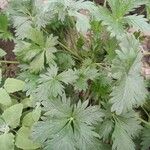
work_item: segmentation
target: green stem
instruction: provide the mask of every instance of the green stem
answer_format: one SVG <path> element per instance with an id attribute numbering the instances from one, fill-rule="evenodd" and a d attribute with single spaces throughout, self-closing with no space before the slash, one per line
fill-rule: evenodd
<path id="1" fill-rule="evenodd" d="M 89 97 L 93 96 L 90 94 L 91 86 L 91 84 L 90 84 L 88 89 L 86 93 L 85 92 L 84 101 L 91 99 Z"/>
<path id="2" fill-rule="evenodd" d="M 108 71 L 110 71 L 110 70 L 106 64 L 102 63 L 95 63 L 97 66 L 102 68 Z"/>
<path id="3" fill-rule="evenodd" d="M 0 61 L 0 63 L 13 64 L 19 64 L 19 62 L 17 61 L 8 61 L 2 60 L 4 61 Z"/>
<path id="4" fill-rule="evenodd" d="M 138 118 L 138 120 L 149 126 L 150 126 L 150 123 L 141 118 Z"/>
<path id="5" fill-rule="evenodd" d="M 79 60 L 83 60 L 82 59 L 77 53 L 75 53 L 63 44 L 64 43 L 58 42 L 60 46 L 64 48 L 65 50 L 69 51 L 72 55 L 76 56 Z"/>
<path id="6" fill-rule="evenodd" d="M 81 58 L 77 53 L 75 53 L 67 47 L 62 43 L 59 41 L 58 40 L 58 44 L 66 50 L 68 51 L 73 55 L 80 60 L 82 60 L 82 56 Z M 43 28 L 42 28 L 45 33 L 48 34 L 50 34 Z"/>
<path id="7" fill-rule="evenodd" d="M 145 113 L 148 117 L 148 119 L 150 119 L 150 115 L 149 114 L 144 107 L 141 106 L 141 107 Z"/>
<path id="8" fill-rule="evenodd" d="M 13 94 L 10 94 L 10 97 L 11 95 L 14 99 L 19 100 L 20 100 L 20 97 L 17 96 Z"/>
<path id="9" fill-rule="evenodd" d="M 108 0 L 104 0 L 104 5 L 102 6 L 106 7 L 107 1 Z"/>

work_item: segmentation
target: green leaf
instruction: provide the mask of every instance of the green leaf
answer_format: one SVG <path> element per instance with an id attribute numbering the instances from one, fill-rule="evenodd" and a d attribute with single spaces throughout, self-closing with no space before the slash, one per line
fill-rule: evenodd
<path id="1" fill-rule="evenodd" d="M 135 145 L 131 138 L 122 128 L 119 123 L 120 122 L 116 123 L 114 131 L 112 137 L 113 142 L 113 146 L 112 149 L 115 150 L 128 150 L 126 149 L 131 150 L 135 150 Z"/>
<path id="2" fill-rule="evenodd" d="M 26 38 L 28 35 L 28 34 L 32 27 L 31 26 L 32 22 L 30 21 L 29 17 L 25 16 L 21 16 L 17 15 L 19 16 L 13 16 L 13 26 L 14 26 L 16 30 L 15 30 L 17 38 L 19 39 L 23 39 L 22 40 Z"/>
<path id="3" fill-rule="evenodd" d="M 147 91 L 145 87 L 144 80 L 140 73 L 142 64 L 141 61 L 142 55 L 140 49 L 139 42 L 132 36 L 128 36 L 124 38 L 123 37 L 121 44 L 120 43 L 121 50 L 116 50 L 117 55 L 116 59 L 113 61 L 112 70 L 114 78 L 118 79 L 117 85 L 114 87 L 112 92 L 110 96 L 111 96 L 110 102 L 113 104 L 111 110 L 117 112 L 115 113 L 120 114 L 125 111 L 130 110 L 133 108 L 131 107 L 136 107 L 142 105 L 145 101 L 145 99 L 147 95 Z"/>
<path id="4" fill-rule="evenodd" d="M 75 61 L 74 60 L 71 56 L 71 55 L 63 53 L 58 53 L 57 55 L 56 53 L 57 59 L 56 60 L 59 67 L 63 69 L 62 70 L 68 69 L 75 65 Z"/>
<path id="5" fill-rule="evenodd" d="M 23 106 L 22 104 L 16 104 L 8 108 L 3 112 L 2 116 L 5 121 L 10 127 L 15 128 L 18 126 L 19 126 L 20 122 L 20 118 L 22 114 Z"/>
<path id="6" fill-rule="evenodd" d="M 39 122 L 34 126 L 33 131 L 32 137 L 38 142 L 42 143 L 43 144 L 45 148 L 43 149 L 47 150 L 49 149 L 56 150 L 54 149 L 76 150 L 76 146 L 79 149 L 87 150 L 90 145 L 93 146 L 93 141 L 95 141 L 97 137 L 99 137 L 97 133 L 94 130 L 93 124 L 96 124 L 98 120 L 100 121 L 103 114 L 100 112 L 99 107 L 95 106 L 88 106 L 88 101 L 84 102 L 83 104 L 80 102 L 75 106 L 70 105 L 70 100 L 68 99 L 63 98 L 62 101 L 58 100 L 54 100 L 54 101 L 49 103 L 45 102 L 42 103 L 47 111 L 43 118 L 45 120 Z"/>
<path id="7" fill-rule="evenodd" d="M 141 0 L 143 1 L 139 0 L 115 0 L 111 1 L 113 0 L 108 0 L 109 6 L 110 6 L 114 16 L 117 17 L 122 17 L 127 14 L 131 11 L 132 11 L 136 8 L 140 7 L 140 6 L 145 4 L 149 1 L 147 0 Z"/>
<path id="8" fill-rule="evenodd" d="M 0 48 L 0 57 L 3 57 L 7 54 L 4 50 Z"/>
<path id="9" fill-rule="evenodd" d="M 58 41 L 57 42 L 57 37 L 53 37 L 53 35 L 48 35 L 50 36 L 45 38 L 42 32 L 43 31 L 38 31 L 37 29 L 33 29 L 34 33 L 31 32 L 31 36 L 30 34 L 29 37 L 27 37 L 30 42 L 17 42 L 17 44 L 14 51 L 21 61 L 28 63 L 30 67 L 31 72 L 36 73 L 38 73 L 44 70 L 45 69 L 45 65 L 50 65 L 48 66 L 56 65 L 55 60 L 55 56 L 54 54 L 57 50 L 55 46 L 57 45 Z M 43 37 L 35 38 L 38 36 L 42 36 Z"/>
<path id="10" fill-rule="evenodd" d="M 2 69 L 0 67 L 0 85 L 2 81 Z"/>
<path id="11" fill-rule="evenodd" d="M 17 133 L 15 145 L 19 148 L 22 149 L 36 149 L 40 147 L 40 145 L 39 144 L 34 142 L 29 138 L 31 133 L 31 129 L 27 127 L 22 126 Z"/>
<path id="12" fill-rule="evenodd" d="M 147 13 L 147 17 L 150 21 L 150 3 L 149 2 L 147 6 L 146 7 Z"/>
<path id="13" fill-rule="evenodd" d="M 57 76 L 58 79 L 66 84 L 70 84 L 75 82 L 75 81 L 78 77 L 77 78 L 76 72 L 70 69 L 61 73 Z"/>
<path id="14" fill-rule="evenodd" d="M 37 73 L 43 70 L 44 68 L 44 55 L 45 55 L 43 51 L 42 53 L 35 57 L 31 63 L 30 64 L 30 69 L 32 72 Z"/>
<path id="15" fill-rule="evenodd" d="M 94 97 L 98 99 L 102 99 L 103 100 L 108 99 L 109 93 L 110 95 L 111 88 L 111 84 L 112 82 L 110 78 L 107 74 L 107 71 L 106 73 L 102 73 L 98 76 L 96 80 L 95 79 L 92 85 L 92 92 Z"/>
<path id="16" fill-rule="evenodd" d="M 44 39 L 43 32 L 34 28 L 33 28 L 29 30 L 27 37 L 29 39 L 36 44 L 41 46 L 42 48 L 44 45 Z"/>
<path id="17" fill-rule="evenodd" d="M 26 108 L 34 106 L 33 105 L 32 98 L 26 98 L 22 100 L 21 103 L 22 105 L 23 103 L 23 108 Z"/>
<path id="18" fill-rule="evenodd" d="M 38 121 L 41 115 L 41 107 L 39 107 L 41 106 L 37 107 L 31 112 L 29 112 L 29 113 L 25 115 L 22 121 L 22 125 L 27 127 L 31 127 L 34 123 Z"/>
<path id="19" fill-rule="evenodd" d="M 112 37 L 116 36 L 120 38 L 121 37 L 125 35 L 124 26 L 122 18 L 118 19 L 114 18 L 110 12 L 105 8 L 100 6 L 99 9 L 100 14 L 99 15 L 99 19 L 102 20 L 102 25 L 107 26 L 107 30 L 110 32 Z"/>
<path id="20" fill-rule="evenodd" d="M 47 3 L 43 3 L 43 1 L 35 1 L 34 10 L 35 15 L 34 18 L 35 25 L 38 29 L 45 28 L 45 27 L 52 19 L 54 17 L 55 11 L 53 11 L 53 8 L 51 8 L 46 11 L 46 8 L 50 7 L 48 5 L 48 0 Z M 50 6 L 53 7 L 53 5 Z"/>
<path id="21" fill-rule="evenodd" d="M 46 52 L 45 53 L 46 59 L 46 63 L 50 65 L 51 67 L 51 65 L 55 65 L 56 64 L 55 61 L 55 57 L 54 53 L 58 51 L 57 50 L 55 46 L 58 44 L 58 37 L 54 37 L 51 33 L 51 35 L 49 35 L 49 38 L 48 36 L 45 44 L 45 48 Z"/>
<path id="22" fill-rule="evenodd" d="M 76 27 L 78 31 L 84 33 L 85 34 L 88 30 L 89 29 L 91 28 L 90 21 L 88 17 L 89 16 L 84 15 L 80 13 L 77 12 L 72 14 L 72 15 L 76 17 L 77 19 L 76 23 Z M 69 13 L 70 14 L 71 16 L 71 13 Z M 84 27 L 83 25 L 84 23 Z"/>
<path id="23" fill-rule="evenodd" d="M 102 25 L 103 25 L 107 26 L 107 30 L 111 33 L 111 36 L 116 36 L 118 40 L 119 39 L 124 36 L 125 36 L 126 31 L 125 30 L 126 24 L 128 24 L 131 26 L 136 27 L 136 28 L 141 30 L 142 31 L 149 31 L 150 29 L 148 28 L 150 28 L 146 18 L 142 18 L 144 17 L 142 15 L 136 16 L 138 15 L 134 15 L 124 16 L 127 14 L 131 11 L 133 11 L 133 10 L 141 5 L 145 4 L 149 1 L 147 0 L 142 0 L 144 1 L 138 0 L 108 0 L 108 1 L 110 8 L 110 9 L 105 8 L 105 7 L 100 6 L 99 9 L 99 16 L 98 16 L 101 21 L 102 19 Z M 111 12 L 110 10 L 111 8 Z"/>
<path id="24" fill-rule="evenodd" d="M 0 135 L 3 133 L 5 133 L 10 130 L 9 128 L 2 117 L 0 115 Z"/>
<path id="25" fill-rule="evenodd" d="M 24 71 L 21 73 L 20 74 L 20 79 L 24 81 L 25 81 L 25 85 L 23 91 L 26 91 L 26 95 L 28 96 L 32 95 L 33 91 L 37 88 L 37 82 L 39 78 L 39 75 L 31 73 L 29 69 L 28 71 Z"/>
<path id="26" fill-rule="evenodd" d="M 148 150 L 150 147 L 150 141 L 149 143 L 150 139 L 150 126 L 147 125 L 143 130 L 142 137 L 142 141 L 141 146 L 142 144 L 142 150 Z"/>
<path id="27" fill-rule="evenodd" d="M 0 14 L 0 32 L 3 31 L 7 31 L 8 25 L 8 20 L 7 16 L 6 16 L 2 14 Z"/>
<path id="28" fill-rule="evenodd" d="M 35 89 L 35 94 L 37 98 L 41 101 L 43 100 L 47 100 L 50 97 L 57 97 L 58 95 L 62 95 L 62 93 L 64 89 L 63 85 L 61 83 L 56 77 L 57 77 L 58 69 L 56 66 L 52 66 L 51 68 L 48 68 L 47 72 L 45 74 L 41 74 L 40 77 L 38 84 L 39 82 L 39 84 L 36 90 Z"/>
<path id="29" fill-rule="evenodd" d="M 85 91 L 88 87 L 88 80 L 94 80 L 98 75 L 98 71 L 94 66 L 90 66 L 86 67 L 83 66 L 81 69 L 77 70 L 77 75 L 78 77 L 75 83 L 74 82 L 74 87 L 75 89 L 80 91 L 84 90 Z"/>
<path id="30" fill-rule="evenodd" d="M 63 91 L 64 91 L 64 87 L 63 83 L 68 84 L 69 84 L 73 83 L 76 79 L 77 77 L 74 71 L 70 69 L 70 70 L 62 72 L 63 73 L 58 74 L 58 68 L 55 66 L 51 66 L 51 68 L 48 68 L 46 73 L 41 75 L 38 83 L 39 83 L 37 89 L 35 91 L 35 95 L 40 101 L 49 99 L 51 97 L 57 97 L 58 95 L 62 95 Z"/>
<path id="31" fill-rule="evenodd" d="M 85 1 L 82 0 L 78 1 L 70 0 L 72 1 L 68 1 L 64 0 L 66 1 L 50 1 L 46 4 L 48 5 L 45 10 L 45 13 L 49 11 L 47 10 L 54 10 L 55 8 L 55 12 L 51 12 L 51 14 L 57 14 L 60 21 L 65 21 L 65 18 L 68 14 L 70 17 L 74 17 L 76 21 L 76 26 L 77 30 L 82 32 L 85 33 L 87 32 L 90 27 L 90 21 L 91 17 L 96 17 L 97 12 L 97 8 L 93 2 Z M 88 14 L 83 15 L 83 14 L 79 12 L 82 10 L 84 10 L 88 12 Z M 82 24 L 83 25 L 84 23 L 84 28 L 83 28 Z"/>
<path id="32" fill-rule="evenodd" d="M 148 19 L 144 18 L 144 16 L 142 15 L 131 15 L 133 16 L 130 15 L 128 16 L 126 16 L 125 19 L 128 24 L 135 29 L 137 29 L 143 32 L 149 32 L 150 30 L 150 24 L 148 23 Z"/>
<path id="33" fill-rule="evenodd" d="M 134 138 L 139 135 L 140 131 L 143 128 L 140 125 L 140 121 L 138 121 L 138 117 L 140 117 L 134 112 L 133 111 L 123 114 L 120 116 L 115 117 L 115 126 L 114 131 L 112 135 L 113 144 L 112 149 L 115 150 L 135 150 L 135 145 L 133 141 Z M 124 142 L 121 142 L 122 141 Z"/>
<path id="34" fill-rule="evenodd" d="M 11 99 L 9 95 L 5 89 L 1 88 L 0 89 L 0 104 L 7 106 L 11 105 Z"/>
<path id="35" fill-rule="evenodd" d="M 133 11 L 143 5 L 147 4 L 149 1 L 150 0 L 141 0 L 143 1 L 139 0 L 128 0 L 124 2 L 123 1 L 124 5 L 125 10 L 124 8 L 125 12 L 124 14 L 128 14 L 129 12 Z"/>
<path id="36" fill-rule="evenodd" d="M 7 78 L 5 82 L 4 87 L 8 93 L 12 93 L 23 90 L 25 83 L 22 81 L 17 79 L 11 78 Z"/>
<path id="37" fill-rule="evenodd" d="M 11 133 L 5 133 L 1 135 L 0 136 L 0 148 L 3 150 L 14 150 L 14 138 L 15 136 Z"/>
<path id="38" fill-rule="evenodd" d="M 107 119 L 101 124 L 100 123 L 99 133 L 100 137 L 102 137 L 104 141 L 106 140 L 110 140 L 110 137 L 113 131 L 114 127 L 114 123 L 111 121 L 113 120 Z"/>
<path id="39" fill-rule="evenodd" d="M 108 103 L 102 103 L 104 108 L 103 110 L 104 116 L 104 118 L 102 122 L 97 125 L 97 129 L 99 132 L 100 136 L 105 142 L 114 140 L 113 141 L 112 148 L 114 150 L 121 150 L 132 149 L 133 147 L 133 150 L 135 149 L 134 139 L 135 139 L 139 136 L 141 132 L 142 126 L 140 125 L 141 123 L 139 120 L 139 116 L 137 112 L 131 111 L 124 113 L 120 114 L 122 115 L 117 115 L 111 112 L 111 105 Z M 125 142 L 120 142 L 123 141 Z"/>
<path id="40" fill-rule="evenodd" d="M 16 44 L 15 49 L 13 50 L 18 57 L 21 61 L 25 62 L 29 63 L 28 62 L 33 60 L 33 58 L 37 56 L 39 53 L 40 55 L 41 50 L 39 46 L 34 44 L 23 41 L 17 41 Z"/>
<path id="41" fill-rule="evenodd" d="M 12 35 L 8 30 L 8 26 L 9 24 L 7 16 L 2 14 L 1 12 L 0 17 L 0 38 L 4 40 L 6 40 L 10 39 L 11 40 L 12 39 Z"/>

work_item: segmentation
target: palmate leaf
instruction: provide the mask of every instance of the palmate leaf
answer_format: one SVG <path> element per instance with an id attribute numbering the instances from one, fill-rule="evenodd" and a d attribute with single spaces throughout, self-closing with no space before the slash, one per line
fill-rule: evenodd
<path id="1" fill-rule="evenodd" d="M 142 150 L 148 150 L 150 147 L 150 141 L 149 143 L 150 139 L 150 125 L 148 125 L 143 129 L 142 140 L 142 144 L 141 142 L 142 148 Z"/>
<path id="2" fill-rule="evenodd" d="M 139 115 L 136 112 L 132 111 L 127 112 L 120 115 L 115 115 L 115 114 L 111 112 L 111 106 L 107 104 L 103 105 L 105 109 L 103 110 L 104 116 L 103 122 L 98 124 L 100 137 L 106 142 L 111 140 L 113 141 L 112 145 L 112 149 L 115 150 L 124 150 L 128 149 L 135 150 L 134 138 L 138 136 L 139 135 L 142 128 L 140 124 L 141 122 L 137 119 L 139 119 Z"/>
<path id="3" fill-rule="evenodd" d="M 39 29 L 46 26 L 51 20 L 54 16 L 55 13 L 54 13 L 53 9 L 49 9 L 47 12 L 43 11 L 46 7 L 47 9 L 47 4 L 42 0 L 33 0 L 35 1 L 29 0 L 22 0 L 21 2 L 17 0 L 11 0 L 13 1 L 9 2 L 8 8 L 7 10 L 11 15 L 13 19 L 14 23 L 14 25 L 16 28 L 16 34 L 17 38 L 22 39 L 26 38 L 27 34 L 31 27 L 36 27 Z M 20 32 L 22 31 L 23 33 Z"/>
<path id="4" fill-rule="evenodd" d="M 109 119 L 105 119 L 102 123 L 101 125 L 100 123 L 99 134 L 100 136 L 103 140 L 104 141 L 110 140 L 114 127 L 114 125 L 113 121 Z"/>
<path id="5" fill-rule="evenodd" d="M 128 149 L 131 150 L 135 150 L 135 145 L 133 141 L 133 138 L 139 134 L 142 127 L 140 125 L 140 121 L 137 120 L 138 118 L 137 114 L 134 112 L 130 112 L 126 113 L 122 115 L 115 118 L 115 126 L 112 136 L 113 144 L 112 149 L 115 150 L 124 150 Z"/>
<path id="6" fill-rule="evenodd" d="M 83 104 L 80 102 L 75 106 L 70 105 L 70 101 L 68 98 L 67 100 L 63 99 L 62 102 L 59 100 L 54 100 L 53 102 L 49 103 L 43 103 L 44 106 L 48 112 L 45 115 L 46 118 L 42 121 L 38 122 L 34 127 L 33 129 L 33 133 L 32 137 L 37 141 L 42 143 L 46 150 L 51 149 L 58 149 L 71 150 L 69 149 L 75 150 L 77 149 L 88 150 L 88 147 L 92 146 L 93 142 L 98 136 L 96 132 L 94 132 L 94 129 L 92 125 L 96 123 L 99 119 L 100 121 L 103 114 L 102 114 L 97 106 L 91 106 L 87 107 L 88 103 L 88 102 L 83 103 Z M 99 150 L 99 147 L 95 148 Z"/>
<path id="7" fill-rule="evenodd" d="M 32 28 L 28 34 L 28 35 L 26 38 L 32 42 L 18 42 L 14 51 L 18 57 L 21 61 L 29 63 L 30 61 L 29 67 L 30 71 L 34 73 L 38 73 L 43 70 L 44 70 L 46 64 L 50 66 L 51 65 L 55 65 L 55 57 L 54 53 L 58 50 L 54 47 L 56 46 L 58 42 L 57 41 L 57 37 L 53 37 L 53 35 L 48 36 L 50 37 L 45 38 L 42 32 L 36 29 Z"/>
<path id="8" fill-rule="evenodd" d="M 144 16 L 142 15 L 134 15 L 130 16 L 131 15 L 127 16 L 124 18 L 127 23 L 135 29 L 137 29 L 143 32 L 147 32 L 150 31 L 150 24 L 148 23 L 148 19 L 144 18 Z"/>
<path id="9" fill-rule="evenodd" d="M 19 78 L 24 81 L 25 81 L 25 83 L 23 91 L 25 91 L 27 96 L 33 95 L 32 94 L 34 90 L 35 90 L 37 86 L 37 82 L 39 78 L 39 75 L 33 74 L 29 72 L 31 71 L 26 71 L 24 70 L 21 74 L 20 72 Z"/>
<path id="10" fill-rule="evenodd" d="M 32 23 L 28 16 L 14 16 L 13 19 L 13 25 L 16 30 L 15 31 L 16 35 L 18 39 L 22 39 L 22 40 L 28 36 L 28 33 L 32 27 L 32 25 L 31 27 Z"/>
<path id="11" fill-rule="evenodd" d="M 125 149 L 131 150 L 135 150 L 135 146 L 133 141 L 132 141 L 130 137 L 122 128 L 119 123 L 120 122 L 116 123 L 114 132 L 113 133 L 112 137 L 113 141 L 113 145 L 112 149 L 115 150 L 127 150 Z M 120 137 L 118 136 L 121 135 Z"/>
<path id="12" fill-rule="evenodd" d="M 100 97 L 103 101 L 104 100 L 108 99 L 108 97 L 110 93 L 111 89 L 112 91 L 111 87 L 111 83 L 112 83 L 111 79 L 107 74 L 107 72 L 104 73 L 104 72 L 100 74 L 99 75 L 96 80 L 95 79 L 92 85 L 92 90 L 93 96 L 99 99 Z"/>
<path id="13" fill-rule="evenodd" d="M 124 25 L 122 19 L 118 19 L 117 22 L 115 16 L 114 18 L 110 11 L 105 8 L 100 6 L 99 9 L 100 14 L 99 15 L 99 19 L 102 20 L 102 25 L 103 25 L 107 26 L 107 30 L 111 33 L 111 36 L 115 36 L 119 37 L 119 38 L 125 34 L 124 27 Z"/>
<path id="14" fill-rule="evenodd" d="M 65 70 L 71 68 L 73 68 L 71 67 L 75 65 L 75 62 L 71 55 L 63 53 L 59 53 L 57 54 L 56 55 L 57 58 L 56 61 L 61 70 Z"/>
<path id="15" fill-rule="evenodd" d="M 58 19 L 62 21 L 64 21 L 65 17 L 69 15 L 70 16 L 75 18 L 76 22 L 76 26 L 77 30 L 85 34 L 90 27 L 90 23 L 91 17 L 96 17 L 97 13 L 97 8 L 93 2 L 86 1 L 82 0 L 76 1 L 78 0 L 70 0 L 72 1 L 64 0 L 52 0 L 48 2 L 47 3 L 47 7 L 45 7 L 44 11 L 46 12 L 50 10 L 53 10 L 54 13 L 58 15 Z M 79 12 L 82 10 L 84 10 L 88 12 L 88 15 L 86 15 Z M 84 28 L 83 28 L 82 24 L 83 25 L 84 23 Z"/>
<path id="16" fill-rule="evenodd" d="M 129 147 L 135 147 L 135 145 L 133 141 L 134 138 L 138 136 L 142 128 L 140 124 L 139 117 L 139 116 L 136 112 L 132 111 L 127 112 L 120 115 L 115 115 L 115 114 L 111 112 L 111 105 L 107 103 L 108 104 L 103 103 L 104 110 L 103 108 L 102 112 L 104 113 L 104 118 L 101 124 L 100 122 L 97 127 L 97 131 L 98 131 L 100 136 L 103 140 L 107 142 L 108 141 L 113 140 L 113 148 L 119 150 L 126 150 L 126 145 L 121 142 L 122 139 L 125 143 L 128 142 L 133 144 L 129 145 Z M 124 137 L 128 137 L 127 141 L 124 141 L 127 139 Z"/>
<path id="17" fill-rule="evenodd" d="M 113 0 L 108 0 L 110 6 L 114 15 L 114 16 L 119 17 L 123 16 L 127 14 L 131 11 L 132 11 L 136 8 L 140 7 L 140 6 L 148 3 L 148 0 L 115 0 L 111 1 Z"/>
<path id="18" fill-rule="evenodd" d="M 59 74 L 58 75 L 58 70 L 57 66 L 50 66 L 52 67 L 48 69 L 46 73 L 41 75 L 38 83 L 39 83 L 37 89 L 35 91 L 35 95 L 40 101 L 44 100 L 48 100 L 49 97 L 57 97 L 58 95 L 62 95 L 62 94 L 64 91 L 64 87 L 63 83 L 68 84 L 74 83 L 77 78 L 77 76 L 75 72 L 76 71 L 74 71 L 70 69 Z"/>
<path id="19" fill-rule="evenodd" d="M 141 122 L 139 120 L 139 116 L 136 112 L 132 111 L 129 111 L 129 112 L 122 114 L 118 116 L 117 115 L 117 120 L 114 121 L 119 122 L 120 125 L 122 129 L 126 131 L 128 135 L 132 137 L 133 138 L 139 135 L 140 131 L 141 131 L 142 127 L 140 124 Z"/>
<path id="20" fill-rule="evenodd" d="M 15 27 L 15 33 L 17 34 L 15 34 L 18 39 L 23 39 L 21 40 L 25 39 L 28 34 L 28 33 L 32 26 L 32 18 L 29 12 L 29 11 L 31 7 L 31 0 L 24 0 L 20 1 L 16 0 L 13 0 L 8 3 L 7 11 L 9 14 L 13 24 L 14 29 Z"/>
<path id="21" fill-rule="evenodd" d="M 111 94 L 111 97 L 110 102 L 113 104 L 111 110 L 117 112 L 115 113 L 120 114 L 125 111 L 132 109 L 132 107 L 138 106 L 143 104 L 145 100 L 147 93 L 146 89 L 144 85 L 144 80 L 140 73 L 141 69 L 141 52 L 140 50 L 138 41 L 132 36 L 128 36 L 124 38 L 123 39 L 120 45 L 121 49 L 122 50 L 117 50 L 116 52 L 118 56 L 117 57 L 114 61 L 112 67 L 113 72 L 114 74 L 114 78 L 118 79 L 118 83 L 117 84 L 114 88 Z"/>
<path id="22" fill-rule="evenodd" d="M 55 9 L 53 9 L 53 6 L 46 11 L 45 11 L 48 6 L 47 2 L 49 1 L 42 2 L 44 1 L 42 0 L 35 0 L 33 3 L 33 7 L 34 13 L 33 22 L 34 22 L 36 27 L 39 29 L 43 27 L 44 28 L 54 17 L 55 13 Z"/>
<path id="23" fill-rule="evenodd" d="M 76 90 L 82 91 L 83 89 L 85 92 L 88 87 L 88 80 L 92 80 L 96 79 L 96 78 L 98 75 L 98 70 L 94 67 L 90 66 L 86 67 L 83 66 L 81 69 L 77 70 L 77 75 L 78 77 L 75 83 L 74 84 L 75 91 Z"/>
<path id="24" fill-rule="evenodd" d="M 136 9 L 137 8 L 138 8 L 143 5 L 147 4 L 149 1 L 150 0 L 127 0 L 127 2 L 126 0 L 124 4 L 127 6 L 126 9 L 125 14 L 127 14 L 132 11 Z"/>
<path id="25" fill-rule="evenodd" d="M 99 18 L 102 22 L 103 25 L 107 26 L 107 30 L 111 33 L 111 36 L 116 36 L 118 40 L 119 39 L 125 35 L 125 28 L 127 24 L 131 27 L 134 27 L 138 29 L 143 32 L 144 31 L 148 31 L 150 30 L 150 26 L 147 22 L 147 19 L 143 18 L 145 17 L 141 15 L 137 16 L 136 15 L 124 16 L 127 14 L 135 8 L 139 7 L 139 6 L 147 3 L 149 1 L 145 0 L 142 1 L 138 0 L 139 1 L 133 0 L 112 0 L 108 0 L 108 2 L 111 8 L 112 12 L 107 9 L 103 7 L 99 7 Z"/>

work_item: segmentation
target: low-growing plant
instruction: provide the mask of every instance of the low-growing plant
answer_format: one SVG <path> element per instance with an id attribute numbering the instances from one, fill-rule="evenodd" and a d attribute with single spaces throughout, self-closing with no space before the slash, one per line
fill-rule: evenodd
<path id="1" fill-rule="evenodd" d="M 4 40 L 13 40 L 15 44 L 14 52 L 18 61 L 1 60 L 1 68 L 0 108 L 1 112 L 0 121 L 0 149 L 5 150 L 15 150 L 19 149 L 28 150 L 118 150 L 148 150 L 150 147 L 150 106 L 148 88 L 149 88 L 148 81 L 142 74 L 142 44 L 144 39 L 143 32 L 150 32 L 149 16 L 139 15 L 130 15 L 133 10 L 145 4 L 148 15 L 150 5 L 148 0 L 106 0 L 103 6 L 96 5 L 94 2 L 79 0 L 11 0 L 6 8 L 0 13 L 0 38 Z M 8 69 L 3 67 L 3 63 L 12 63 L 19 64 L 19 72 L 15 78 L 6 78 L 3 75 L 3 70 Z M 6 53 L 0 48 L 0 57 L 4 58 Z M 130 28 L 134 29 L 135 33 L 129 33 Z"/>

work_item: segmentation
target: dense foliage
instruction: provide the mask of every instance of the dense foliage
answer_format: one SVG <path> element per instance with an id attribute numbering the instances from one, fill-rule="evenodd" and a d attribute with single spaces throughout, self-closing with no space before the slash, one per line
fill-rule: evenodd
<path id="1" fill-rule="evenodd" d="M 150 4 L 149 0 L 109 0 L 102 6 L 98 6 L 93 2 L 81 0 L 11 0 L 8 4 L 7 8 L 0 12 L 0 38 L 4 40 L 13 40 L 15 44 L 14 52 L 19 63 L 19 70 L 16 78 L 5 78 L 3 73 L 5 69 L 3 65 L 6 60 L 1 60 L 1 75 L 0 79 L 1 83 L 0 94 L 0 149 L 5 150 L 15 150 L 20 149 L 27 150 L 122 150 L 148 150 L 150 146 L 150 105 L 148 91 L 148 80 L 144 79 L 141 73 L 142 67 L 142 43 L 144 39 L 143 32 L 150 32 L 150 25 L 148 22 L 150 18 Z M 147 10 L 147 18 L 143 15 L 132 14 L 131 12 L 142 5 L 145 5 Z M 3 59 L 6 53 L 0 48 L 0 57 Z M 127 32 L 132 28 L 136 31 L 132 33 Z M 15 31 L 12 34 L 12 27 Z"/>

